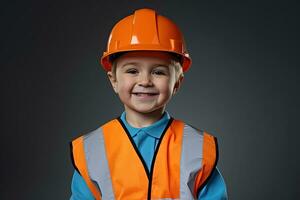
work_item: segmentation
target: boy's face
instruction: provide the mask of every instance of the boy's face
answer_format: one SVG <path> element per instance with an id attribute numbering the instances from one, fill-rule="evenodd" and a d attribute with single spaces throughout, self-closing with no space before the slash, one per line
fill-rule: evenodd
<path id="1" fill-rule="evenodd" d="M 177 78 L 175 68 L 171 63 L 172 57 L 170 54 L 161 52 L 148 52 L 138 51 L 136 52 L 129 52 L 124 54 L 117 59 L 116 70 L 115 74 L 112 72 L 108 72 L 108 75 L 115 92 L 118 94 L 120 99 L 124 105 L 127 112 L 150 113 L 154 111 L 159 111 L 163 112 L 167 103 L 179 88 L 181 82 L 183 77 Z"/>

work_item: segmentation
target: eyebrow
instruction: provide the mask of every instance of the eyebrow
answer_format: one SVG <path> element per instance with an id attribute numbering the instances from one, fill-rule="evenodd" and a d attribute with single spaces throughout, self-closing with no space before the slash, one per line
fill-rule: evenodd
<path id="1" fill-rule="evenodd" d="M 122 68 L 128 65 L 138 65 L 138 63 L 136 62 L 129 62 L 124 64 L 120 67 Z"/>
<path id="2" fill-rule="evenodd" d="M 162 63 L 157 63 L 159 64 L 155 64 L 152 66 L 156 68 L 157 67 L 159 67 L 168 68 L 170 64 Z M 123 68 L 127 66 L 128 65 L 140 66 L 139 65 L 139 63 L 137 62 L 130 62 L 126 63 L 122 65 L 121 64 L 121 68 Z"/>
<path id="3" fill-rule="evenodd" d="M 156 64 L 152 66 L 156 67 L 159 67 L 168 68 L 170 64 Z"/>

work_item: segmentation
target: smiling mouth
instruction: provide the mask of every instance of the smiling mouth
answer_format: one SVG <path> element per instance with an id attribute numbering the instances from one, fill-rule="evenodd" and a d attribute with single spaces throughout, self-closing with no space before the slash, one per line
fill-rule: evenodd
<path id="1" fill-rule="evenodd" d="M 141 96 L 154 96 L 159 94 L 157 93 L 131 93 L 134 95 L 143 97 Z"/>

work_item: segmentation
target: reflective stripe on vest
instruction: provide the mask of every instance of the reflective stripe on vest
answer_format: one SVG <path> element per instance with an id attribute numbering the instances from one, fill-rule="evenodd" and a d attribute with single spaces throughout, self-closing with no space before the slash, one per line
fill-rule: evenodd
<path id="1" fill-rule="evenodd" d="M 200 131 L 180 121 L 171 119 L 170 120 L 159 141 L 155 151 L 151 167 L 149 172 L 146 165 L 133 140 L 130 136 L 125 126 L 120 119 L 114 119 L 89 134 L 80 137 L 72 142 L 74 164 L 92 192 L 96 200 L 119 199 L 123 200 L 168 199 L 196 199 L 199 192 L 208 180 L 216 166 L 218 158 L 217 143 L 216 138 L 202 131 Z"/>

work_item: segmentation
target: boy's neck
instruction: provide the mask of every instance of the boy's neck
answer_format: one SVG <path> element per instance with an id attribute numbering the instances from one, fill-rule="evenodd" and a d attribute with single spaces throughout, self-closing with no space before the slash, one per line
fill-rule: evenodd
<path id="1" fill-rule="evenodd" d="M 159 109 L 149 113 L 142 113 L 129 109 L 125 107 L 126 117 L 126 121 L 132 126 L 136 128 L 140 128 L 149 126 L 159 120 L 160 120 L 164 112 L 165 108 Z"/>

